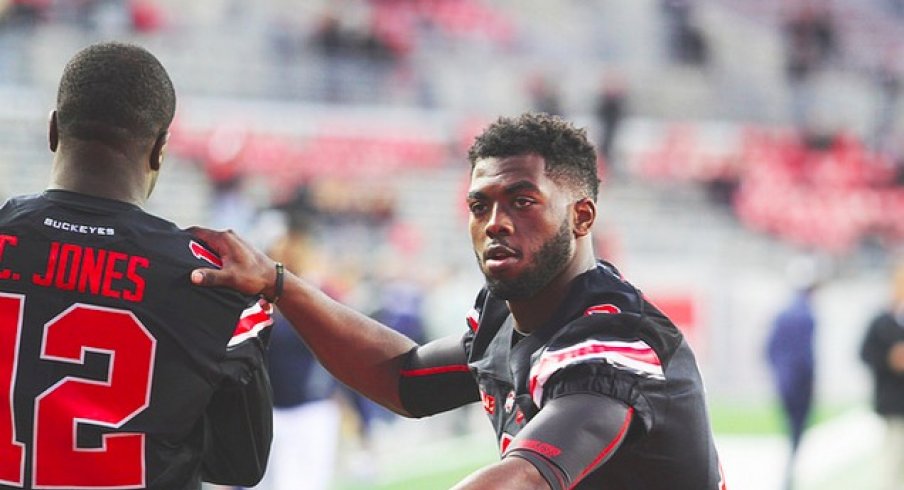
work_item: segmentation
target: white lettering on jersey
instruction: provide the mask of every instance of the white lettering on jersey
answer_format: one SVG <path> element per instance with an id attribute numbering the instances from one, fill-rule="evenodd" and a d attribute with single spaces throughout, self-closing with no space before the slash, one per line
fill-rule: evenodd
<path id="1" fill-rule="evenodd" d="M 48 217 L 44 219 L 43 224 L 46 226 L 74 233 L 85 234 L 91 234 L 105 236 L 111 236 L 115 234 L 115 229 L 111 227 L 104 227 L 87 225 L 83 225 L 56 220 Z"/>

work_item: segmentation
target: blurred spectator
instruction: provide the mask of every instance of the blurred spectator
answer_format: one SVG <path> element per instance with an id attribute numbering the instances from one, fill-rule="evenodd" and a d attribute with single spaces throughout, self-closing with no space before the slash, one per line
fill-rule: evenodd
<path id="1" fill-rule="evenodd" d="M 617 166 L 614 154 L 616 139 L 627 109 L 627 85 L 623 76 L 619 73 L 611 72 L 604 77 L 601 91 L 597 98 L 595 109 L 595 116 L 600 128 L 599 143 L 599 149 L 608 173 L 613 171 Z"/>
<path id="2" fill-rule="evenodd" d="M 799 129 L 807 129 L 811 123 L 812 78 L 816 71 L 824 67 L 827 63 L 838 51 L 838 42 L 836 29 L 832 12 L 826 4 L 817 4 L 817 0 L 804 0 L 788 14 L 783 28 L 784 32 L 786 57 L 785 71 L 791 93 L 792 115 L 794 122 Z"/>
<path id="3" fill-rule="evenodd" d="M 693 0 L 661 0 L 661 7 L 664 14 L 667 50 L 671 61 L 681 64 L 703 66 L 707 64 L 709 56 L 709 50 L 705 34 L 701 28 L 693 20 Z"/>
<path id="4" fill-rule="evenodd" d="M 273 416 L 274 434 L 269 464 L 263 480 L 254 488 L 269 490 L 293 490 L 302 487 L 312 490 L 328 490 L 333 480 L 340 432 L 340 407 L 335 396 L 337 383 L 321 365 L 277 308 L 274 318 L 269 355 L 269 372 L 273 393 L 274 411 Z M 305 193 L 301 192 L 282 208 L 287 216 L 287 232 L 269 248 L 271 257 L 284 263 L 287 269 L 316 281 L 317 273 L 311 270 L 319 260 L 310 239 L 312 207 L 305 200 Z"/>
<path id="5" fill-rule="evenodd" d="M 542 74 L 532 74 L 527 81 L 527 92 L 530 100 L 531 110 L 538 112 L 542 112 L 553 115 L 562 115 L 561 99 L 557 88 Z"/>
<path id="6" fill-rule="evenodd" d="M 878 97 L 876 118 L 872 138 L 872 146 L 874 150 L 892 157 L 893 143 L 892 139 L 895 132 L 895 123 L 898 113 L 898 103 L 901 87 L 901 75 L 898 57 L 898 49 L 888 48 L 883 54 L 874 75 L 874 81 Z"/>
<path id="7" fill-rule="evenodd" d="M 207 142 L 207 148 L 201 163 L 210 184 L 212 193 L 210 207 L 212 214 L 208 221 L 211 228 L 231 228 L 239 232 L 250 230 L 257 211 L 256 206 L 245 193 L 244 186 L 246 175 L 242 170 L 242 157 L 250 137 L 248 129 L 241 124 L 222 124 L 216 128 Z"/>
<path id="8" fill-rule="evenodd" d="M 342 23 L 343 18 L 327 10 L 323 13 L 311 38 L 311 42 L 324 59 L 324 97 L 326 101 L 335 102 L 360 101 L 361 98 L 370 99 L 377 97 L 382 93 L 396 63 L 396 52 L 380 37 L 371 24 L 346 26 Z"/>
<path id="9" fill-rule="evenodd" d="M 691 0 L 661 0 L 661 8 L 664 15 L 666 38 L 666 47 L 671 59 L 674 61 L 680 60 L 683 56 L 682 52 L 685 34 L 690 27 L 691 9 Z"/>
<path id="10" fill-rule="evenodd" d="M 876 315 L 869 325 L 861 347 L 861 357 L 873 375 L 874 383 L 874 409 L 885 421 L 886 429 L 882 453 L 882 483 L 881 490 L 901 490 L 904 486 L 904 263 L 898 265 L 893 275 L 891 301 L 888 307 Z"/>
<path id="11" fill-rule="evenodd" d="M 315 46 L 319 49 L 321 53 L 328 57 L 334 57 L 339 55 L 348 49 L 351 43 L 349 37 L 342 31 L 338 16 L 328 12 L 323 14 L 320 18 L 312 39 Z"/>
<path id="12" fill-rule="evenodd" d="M 790 451 L 785 473 L 784 490 L 793 488 L 794 465 L 802 437 L 806 428 L 812 404 L 814 381 L 814 338 L 816 323 L 813 311 L 812 297 L 819 284 L 816 262 L 808 258 L 795 260 L 789 265 L 788 274 L 795 287 L 794 293 L 789 303 L 782 308 L 774 319 L 767 344 L 767 354 L 774 381 L 782 404 L 783 413 L 787 423 L 790 442 Z"/>
<path id="13" fill-rule="evenodd" d="M 424 302 L 423 287 L 413 280 L 391 273 L 395 277 L 383 278 L 376 287 L 378 300 L 376 308 L 369 316 L 418 342 L 424 343 L 428 342 L 422 308 Z M 343 390 L 358 421 L 356 436 L 360 445 L 360 452 L 354 456 L 352 471 L 366 477 L 376 471 L 377 455 L 373 453 L 374 449 L 375 427 L 381 423 L 389 424 L 401 417 L 348 387 Z"/>
<path id="14" fill-rule="evenodd" d="M 33 26 L 43 19 L 50 2 L 50 0 L 9 0 L 0 3 L 0 27 L 11 26 Z"/>

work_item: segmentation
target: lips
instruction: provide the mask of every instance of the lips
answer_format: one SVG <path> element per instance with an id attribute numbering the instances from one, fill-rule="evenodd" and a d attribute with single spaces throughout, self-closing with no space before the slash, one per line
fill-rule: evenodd
<path id="1" fill-rule="evenodd" d="M 513 265 L 519 260 L 520 255 L 516 250 L 501 244 L 493 244 L 486 248 L 483 255 L 485 265 L 488 272 L 499 272 Z"/>

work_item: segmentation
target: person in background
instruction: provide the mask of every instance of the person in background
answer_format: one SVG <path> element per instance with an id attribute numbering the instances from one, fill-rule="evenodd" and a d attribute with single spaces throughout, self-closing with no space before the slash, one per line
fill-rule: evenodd
<path id="1" fill-rule="evenodd" d="M 266 490 L 296 490 L 302 483 L 305 490 L 328 490 L 333 482 L 340 429 L 340 407 L 334 396 L 338 384 L 320 364 L 283 315 L 277 310 L 274 317 L 269 354 L 269 372 L 273 393 L 273 418 L 274 432 L 270 461 L 263 479 L 255 488 Z M 311 223 L 309 219 L 299 219 L 301 212 L 289 208 L 290 217 L 287 233 L 270 246 L 269 255 L 295 274 L 311 270 L 318 259 L 310 235 Z"/>
<path id="2" fill-rule="evenodd" d="M 40 195 L 13 197 L 0 208 L 0 401 L 0 488 L 120 488 L 166 490 L 196 490 L 205 481 L 234 485 L 252 485 L 260 479 L 266 466 L 272 433 L 270 388 L 266 371 L 266 339 L 271 322 L 270 306 L 261 299 L 222 289 L 201 290 L 191 285 L 188 272 L 202 265 L 217 267 L 221 260 L 203 244 L 172 223 L 142 210 L 160 172 L 176 102 L 174 87 L 163 65 L 143 47 L 118 43 L 100 43 L 83 48 L 66 65 L 59 84 L 55 109 L 50 115 L 48 141 L 54 156 L 48 188 Z"/>
<path id="3" fill-rule="evenodd" d="M 558 87 L 548 79 L 546 75 L 540 72 L 529 75 L 525 83 L 526 89 L 532 111 L 562 116 L 563 112 L 562 103 Z"/>
<path id="4" fill-rule="evenodd" d="M 874 409 L 884 419 L 886 426 L 882 456 L 882 490 L 904 490 L 904 262 L 895 268 L 892 281 L 892 295 L 890 304 L 873 318 L 867 330 L 862 343 L 860 354 L 873 376 L 874 384 Z"/>
<path id="5" fill-rule="evenodd" d="M 767 343 L 767 355 L 776 388 L 780 398 L 783 413 L 788 429 L 790 448 L 785 474 L 784 485 L 785 490 L 793 489 L 794 467 L 800 445 L 812 408 L 815 373 L 814 339 L 816 326 L 813 304 L 813 296 L 819 285 L 814 261 L 803 259 L 791 262 L 788 273 L 795 286 L 795 290 L 790 300 L 773 319 L 771 331 Z"/>
<path id="6" fill-rule="evenodd" d="M 596 101 L 595 114 L 600 129 L 599 136 L 599 146 L 608 177 L 616 173 L 617 163 L 615 159 L 616 142 L 628 108 L 627 82 L 621 73 L 614 71 L 606 74 Z"/>
<path id="7" fill-rule="evenodd" d="M 233 233 L 194 228 L 193 232 L 223 255 L 224 269 L 199 268 L 191 276 L 196 285 L 225 287 L 280 297 L 279 307 L 327 369 L 341 381 L 402 416 L 423 417 L 481 401 L 495 431 L 501 459 L 472 473 L 453 488 L 460 490 L 563 490 L 680 490 L 726 490 L 709 422 L 703 386 L 693 353 L 678 328 L 609 263 L 595 259 L 592 235 L 599 184 L 596 153 L 583 130 L 549 114 L 528 113 L 498 120 L 485 129 L 468 151 L 472 177 L 467 196 L 470 235 L 477 263 L 486 280 L 459 335 L 419 344 L 389 327 L 335 301 L 307 281 L 286 272 Z"/>

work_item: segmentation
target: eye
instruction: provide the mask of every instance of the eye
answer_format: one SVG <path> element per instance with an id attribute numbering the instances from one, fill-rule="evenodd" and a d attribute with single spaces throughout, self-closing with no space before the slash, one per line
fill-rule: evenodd
<path id="1" fill-rule="evenodd" d="M 472 201 L 467 204 L 472 215 L 479 215 L 485 212 L 487 208 L 486 204 L 480 201 Z"/>
<path id="2" fill-rule="evenodd" d="M 521 209 L 529 207 L 535 204 L 535 200 L 527 197 L 516 197 L 513 202 L 514 207 Z"/>

